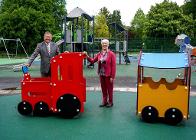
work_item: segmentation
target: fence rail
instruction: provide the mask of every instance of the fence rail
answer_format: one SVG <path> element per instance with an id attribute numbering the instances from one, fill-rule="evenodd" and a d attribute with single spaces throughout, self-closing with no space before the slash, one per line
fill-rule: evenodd
<path id="1" fill-rule="evenodd" d="M 128 44 L 128 51 L 135 52 L 137 52 L 141 50 L 141 49 L 147 52 L 178 52 L 179 48 L 175 43 L 174 44 L 175 39 L 174 37 L 170 38 L 155 38 L 149 37 L 144 40 L 137 38 L 135 38 L 129 39 Z M 191 40 L 191 44 L 192 46 L 196 46 L 196 38 L 192 38 Z"/>

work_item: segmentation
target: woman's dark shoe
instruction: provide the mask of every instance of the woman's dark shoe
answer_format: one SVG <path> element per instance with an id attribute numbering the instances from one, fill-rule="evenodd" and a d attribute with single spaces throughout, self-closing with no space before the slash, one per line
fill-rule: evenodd
<path id="1" fill-rule="evenodd" d="M 108 105 L 106 104 L 108 103 L 99 105 L 99 107 L 104 107 Z"/>
<path id="2" fill-rule="evenodd" d="M 109 108 L 113 106 L 113 103 L 109 104 L 107 104 L 106 107 Z"/>

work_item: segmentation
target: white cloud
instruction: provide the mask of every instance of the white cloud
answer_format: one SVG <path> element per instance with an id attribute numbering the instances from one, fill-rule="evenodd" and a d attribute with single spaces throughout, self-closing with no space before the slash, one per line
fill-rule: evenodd
<path id="1" fill-rule="evenodd" d="M 122 19 L 122 22 L 127 25 L 130 25 L 130 23 L 134 16 L 137 10 L 140 8 L 144 11 L 144 12 L 146 15 L 152 5 L 155 5 L 156 3 L 160 3 L 164 0 L 66 0 L 67 5 L 66 6 L 68 13 L 73 9 L 76 7 L 80 7 L 81 8 L 90 15 L 94 15 L 98 14 L 99 10 L 103 7 L 105 6 L 111 12 L 114 10 L 120 10 Z M 184 1 L 185 0 L 169 0 L 175 2 L 179 5 L 182 5 Z"/>

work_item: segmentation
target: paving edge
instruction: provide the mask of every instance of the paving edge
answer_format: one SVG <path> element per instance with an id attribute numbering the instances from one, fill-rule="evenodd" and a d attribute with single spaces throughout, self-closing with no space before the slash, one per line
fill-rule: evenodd
<path id="1" fill-rule="evenodd" d="M 137 92 L 137 88 L 131 87 L 133 88 L 127 87 L 115 87 L 114 89 L 114 93 L 116 90 L 116 92 L 120 91 L 121 92 L 125 92 L 136 93 Z M 21 90 L 19 89 L 17 90 L 0 90 L 0 96 L 3 95 L 14 95 L 22 93 L 21 92 Z M 89 91 L 101 91 L 101 87 L 86 87 L 86 90 Z M 190 95 L 192 96 L 196 96 L 196 92 L 195 91 L 191 91 Z"/>

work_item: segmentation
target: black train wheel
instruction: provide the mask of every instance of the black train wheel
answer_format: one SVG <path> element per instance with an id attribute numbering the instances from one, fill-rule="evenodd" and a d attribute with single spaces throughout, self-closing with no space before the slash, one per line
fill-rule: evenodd
<path id="1" fill-rule="evenodd" d="M 182 113 L 179 109 L 175 108 L 169 108 L 165 113 L 165 117 L 166 123 L 170 124 L 171 125 L 176 125 L 182 121 L 183 117 Z"/>
<path id="2" fill-rule="evenodd" d="M 47 104 L 45 102 L 41 101 L 37 103 L 36 103 L 34 107 L 34 112 L 33 110 L 34 115 L 39 116 L 43 116 L 43 117 L 48 115 L 49 113 L 49 108 Z"/>
<path id="3" fill-rule="evenodd" d="M 56 106 L 57 106 L 57 110 L 62 117 L 68 118 L 72 118 L 77 115 L 79 114 L 81 108 L 81 104 L 79 99 L 75 96 L 71 94 L 65 94 L 61 96 L 60 96 L 57 101 Z"/>
<path id="4" fill-rule="evenodd" d="M 156 108 L 152 106 L 147 106 L 143 108 L 142 111 L 141 116 L 143 121 L 144 120 L 146 122 L 152 123 L 156 121 L 157 121 L 158 116 L 158 112 Z"/>
<path id="5" fill-rule="evenodd" d="M 23 115 L 28 115 L 32 113 L 32 107 L 30 103 L 26 101 L 23 101 L 19 103 L 18 106 L 18 112 Z"/>

